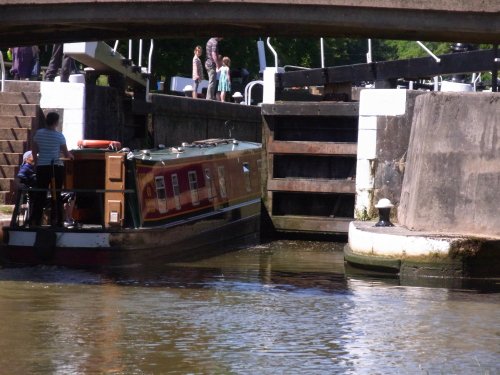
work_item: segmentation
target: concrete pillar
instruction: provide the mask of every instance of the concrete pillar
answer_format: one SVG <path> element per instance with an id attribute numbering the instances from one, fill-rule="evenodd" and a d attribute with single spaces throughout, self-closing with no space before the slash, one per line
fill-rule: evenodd
<path id="1" fill-rule="evenodd" d="M 277 69 L 274 67 L 266 67 L 264 71 L 263 78 L 264 83 L 263 100 L 263 104 L 274 104 L 275 102 L 276 89 L 275 76 L 276 72 L 277 74 Z"/>
<path id="2" fill-rule="evenodd" d="M 61 113 L 62 128 L 62 132 L 66 138 L 68 149 L 77 148 L 77 141 L 83 138 L 85 126 L 85 83 L 40 82 L 40 89 L 41 94 L 40 107 L 46 112 L 52 110 L 57 110 Z"/>
<path id="3" fill-rule="evenodd" d="M 408 159 L 402 188 L 401 201 L 398 217 L 400 223 L 414 230 L 493 236 L 500 237 L 500 217 L 499 213 L 500 189 L 500 165 L 499 161 L 500 149 L 500 93 L 428 93 L 419 97 L 416 102 L 408 153 Z"/>
<path id="4" fill-rule="evenodd" d="M 373 205 L 381 198 L 388 198 L 397 206 L 399 201 L 404 165 L 404 159 L 407 148 L 411 125 L 413 97 L 419 93 L 406 90 L 390 89 L 366 89 L 361 91 L 360 97 L 356 188 L 355 218 L 362 220 L 370 219 L 377 216 L 377 212 Z"/>

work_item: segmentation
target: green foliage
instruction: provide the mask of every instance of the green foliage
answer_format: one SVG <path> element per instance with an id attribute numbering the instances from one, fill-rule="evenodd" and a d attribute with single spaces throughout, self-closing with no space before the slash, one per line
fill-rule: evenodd
<path id="1" fill-rule="evenodd" d="M 172 76 L 178 75 L 187 77 L 191 77 L 193 50 L 196 45 L 202 46 L 203 51 L 202 62 L 206 61 L 205 48 L 208 38 L 187 38 L 183 39 L 166 39 L 156 40 L 153 58 L 153 71 L 157 79 L 168 79 Z M 321 66 L 320 48 L 320 38 L 271 38 L 271 43 L 278 53 L 280 66 L 291 65 L 312 68 L 317 68 Z M 333 38 L 324 38 L 325 66 L 334 66 L 365 63 L 368 49 L 367 39 Z M 231 57 L 231 68 L 246 68 L 250 73 L 250 79 L 256 79 L 259 74 L 259 65 L 257 47 L 258 38 L 244 38 L 232 37 L 223 39 L 219 44 L 220 55 Z M 372 61 L 379 61 L 404 59 L 429 56 L 415 41 L 372 39 Z M 436 55 L 451 53 L 451 43 L 423 42 Z M 266 47 L 267 66 L 274 66 L 274 57 Z M 127 55 L 128 44 L 122 43 L 118 49 L 123 55 Z M 148 46 L 146 42 L 144 49 L 144 56 L 147 55 Z M 482 45 L 478 48 L 491 48 L 491 45 Z M 134 41 L 134 52 L 138 49 L 137 42 Z M 133 57 L 137 61 L 136 52 Z M 146 56 L 143 60 L 145 64 Z"/>
<path id="2" fill-rule="evenodd" d="M 192 61 L 194 46 L 201 45 L 203 50 L 202 62 L 205 62 L 205 46 L 208 38 L 186 38 L 184 39 L 167 39 L 155 40 L 155 47 L 153 57 L 153 71 L 155 75 L 154 79 L 165 79 L 177 75 L 191 77 Z M 321 66 L 320 48 L 320 38 L 272 38 L 271 42 L 278 54 L 280 66 L 291 65 L 312 68 L 317 68 Z M 367 39 L 335 38 L 324 38 L 325 66 L 335 66 L 362 63 L 366 62 L 366 54 L 368 50 Z M 232 68 L 246 68 L 250 73 L 250 79 L 256 79 L 259 74 L 259 64 L 257 48 L 258 38 L 244 38 L 232 37 L 223 39 L 219 45 L 221 55 L 230 57 L 232 61 Z M 372 39 L 372 61 L 379 61 L 403 59 L 428 56 L 426 52 L 414 41 Z M 426 46 L 437 55 L 450 53 L 450 43 L 425 42 Z M 52 45 L 40 46 L 40 59 L 42 66 L 46 66 L 50 60 Z M 122 41 L 118 49 L 124 56 L 128 56 L 128 45 L 127 41 Z M 145 41 L 143 52 L 143 65 L 146 65 L 149 43 Z M 274 57 L 266 47 L 267 63 L 270 66 L 274 65 Z M 138 41 L 134 41 L 133 49 L 134 53 L 133 58 L 137 62 Z M 491 45 L 484 44 L 477 47 L 482 49 L 491 48 Z M 108 45 L 113 45 L 115 41 L 108 41 Z"/>
<path id="3" fill-rule="evenodd" d="M 387 48 L 388 53 L 387 57 L 391 60 L 402 59 L 406 59 L 420 57 L 427 57 L 428 55 L 426 51 L 419 45 L 415 41 L 393 40 L 384 41 L 384 43 Z M 425 46 L 432 51 L 436 55 L 446 54 L 451 52 L 450 47 L 450 43 L 424 42 Z"/>

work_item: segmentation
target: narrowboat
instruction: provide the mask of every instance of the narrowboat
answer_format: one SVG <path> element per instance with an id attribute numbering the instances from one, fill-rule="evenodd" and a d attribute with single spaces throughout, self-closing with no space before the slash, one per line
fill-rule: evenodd
<path id="1" fill-rule="evenodd" d="M 92 148 L 103 145 L 101 141 L 79 142 L 80 149 L 73 150 L 74 160 L 65 162 L 65 191 L 74 192 L 75 203 L 71 213 L 76 224 L 69 227 L 56 227 L 47 222 L 39 227 L 29 227 L 25 223 L 28 191 L 19 195 L 10 225 L 4 228 L 4 245 L 0 247 L 1 262 L 10 265 L 35 265 L 42 264 L 81 268 L 127 267 L 161 263 L 193 256 L 202 256 L 211 249 L 235 248 L 256 243 L 259 237 L 261 201 L 260 197 L 261 145 L 232 139 L 209 139 L 180 146 L 132 151 L 126 149 L 116 150 L 116 144 L 111 143 L 109 148 Z"/>

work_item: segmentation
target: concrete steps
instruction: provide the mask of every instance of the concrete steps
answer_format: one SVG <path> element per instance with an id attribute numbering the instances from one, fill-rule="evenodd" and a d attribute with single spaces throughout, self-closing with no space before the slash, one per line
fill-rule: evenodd
<path id="1" fill-rule="evenodd" d="M 14 179 L 16 175 L 19 170 L 19 165 L 0 165 L 0 178 L 10 178 Z"/>
<path id="2" fill-rule="evenodd" d="M 0 128 L 0 139 L 9 140 L 22 140 L 26 141 L 29 139 L 30 135 L 30 129 L 26 128 Z"/>
<path id="3" fill-rule="evenodd" d="M 0 149 L 4 152 L 14 153 L 18 153 L 22 154 L 26 151 L 25 148 L 27 145 L 27 141 L 7 140 L 0 140 Z"/>
<path id="4" fill-rule="evenodd" d="M 4 115 L 0 115 L 0 128 L 8 128 L 6 129 L 15 128 L 26 128 L 30 129 L 35 126 L 34 121 L 35 123 L 36 118 L 29 116 Z"/>
<path id="5" fill-rule="evenodd" d="M 5 204 L 13 204 L 15 197 L 14 184 L 13 179 L 7 178 L 0 178 L 0 204 L 4 205 Z"/>
<path id="6" fill-rule="evenodd" d="M 28 93 L 40 93 L 40 86 L 41 82 L 39 81 L 20 81 L 8 80 L 10 81 L 5 81 L 5 92 Z"/>
<path id="7" fill-rule="evenodd" d="M 15 195 L 14 186 L 14 180 L 22 160 L 23 153 L 29 149 L 30 141 L 32 133 L 38 126 L 38 120 L 41 114 L 39 104 L 41 96 L 40 91 L 40 82 L 24 81 L 5 81 L 6 92 L 0 93 L 0 204 L 12 204 Z"/>
<path id="8" fill-rule="evenodd" d="M 38 104 L 0 104 L 0 114 L 3 116 L 7 115 L 20 116 L 25 116 L 36 117 L 38 113 L 39 108 Z"/>
<path id="9" fill-rule="evenodd" d="M 0 178 L 0 192 L 3 191 L 10 191 L 13 187 L 13 180 L 9 178 Z"/>
<path id="10" fill-rule="evenodd" d="M 0 92 L 0 103 L 5 104 L 39 104 L 40 102 L 41 94 L 38 92 Z"/>
<path id="11" fill-rule="evenodd" d="M 0 152 L 0 165 L 20 165 L 22 161 L 22 154 L 18 153 L 17 153 Z"/>

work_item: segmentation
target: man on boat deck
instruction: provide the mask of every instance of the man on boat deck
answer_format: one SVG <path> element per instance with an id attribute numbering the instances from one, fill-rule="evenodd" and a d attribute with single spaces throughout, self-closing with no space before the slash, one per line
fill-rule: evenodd
<path id="1" fill-rule="evenodd" d="M 64 167 L 60 155 L 61 151 L 66 158 L 73 159 L 73 155 L 68 151 L 64 135 L 56 130 L 59 123 L 59 115 L 54 112 L 49 112 L 46 117 L 46 127 L 38 130 L 34 136 L 32 153 L 36 168 L 36 173 L 37 179 L 36 184 L 36 188 L 47 189 L 53 176 L 55 178 L 55 189 L 61 189 L 64 177 Z M 47 191 L 42 191 L 35 194 L 33 213 L 29 221 L 30 226 L 40 226 L 43 213 L 43 208 L 47 195 Z M 56 226 L 62 226 L 63 214 L 63 203 L 61 197 L 61 192 L 56 192 L 57 207 L 56 211 L 57 215 Z"/>

